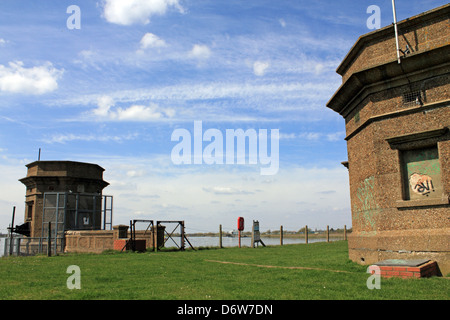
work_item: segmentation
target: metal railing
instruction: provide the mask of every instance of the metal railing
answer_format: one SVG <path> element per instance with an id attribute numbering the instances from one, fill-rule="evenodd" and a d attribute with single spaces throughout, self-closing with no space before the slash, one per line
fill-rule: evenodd
<path id="1" fill-rule="evenodd" d="M 10 237 L 4 238 L 4 246 L 0 250 L 3 250 L 3 256 L 28 256 L 43 253 L 48 253 L 48 247 L 50 242 L 50 248 L 52 250 L 52 254 L 64 252 L 64 237 L 52 238 L 49 242 L 47 238 L 42 238 L 20 237 L 16 236 L 11 239 Z"/>

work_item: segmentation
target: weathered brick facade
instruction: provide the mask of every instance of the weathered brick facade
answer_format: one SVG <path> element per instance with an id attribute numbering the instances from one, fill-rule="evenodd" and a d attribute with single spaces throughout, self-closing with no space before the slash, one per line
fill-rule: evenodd
<path id="1" fill-rule="evenodd" d="M 426 258 L 436 261 L 443 275 L 450 272 L 450 86 L 449 78 L 450 72 L 450 5 L 446 5 L 405 20 L 398 23 L 400 48 L 405 52 L 408 45 L 409 53 L 401 55 L 401 64 L 397 62 L 394 28 L 389 26 L 361 36 L 336 71 L 342 76 L 343 83 L 328 103 L 327 106 L 345 117 L 353 233 L 349 237 L 349 255 L 352 260 L 365 264 L 371 264 L 386 259 Z"/>

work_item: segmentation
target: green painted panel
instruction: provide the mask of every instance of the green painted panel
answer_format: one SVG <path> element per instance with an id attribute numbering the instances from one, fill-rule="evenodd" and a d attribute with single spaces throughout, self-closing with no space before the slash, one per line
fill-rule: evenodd
<path id="1" fill-rule="evenodd" d="M 437 147 L 432 147 L 430 148 L 404 151 L 402 154 L 405 177 L 404 182 L 407 200 L 419 200 L 425 197 L 436 198 L 440 198 L 442 190 L 441 171 Z"/>

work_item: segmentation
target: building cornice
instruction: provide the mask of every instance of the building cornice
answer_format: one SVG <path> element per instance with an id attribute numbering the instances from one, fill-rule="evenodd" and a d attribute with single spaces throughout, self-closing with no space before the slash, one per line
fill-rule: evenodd
<path id="1" fill-rule="evenodd" d="M 449 72 L 450 64 L 448 57 L 450 54 L 450 44 L 430 50 L 414 53 L 406 56 L 400 65 L 396 59 L 352 74 L 339 88 L 328 102 L 327 106 L 345 118 L 358 104 L 361 101 L 370 94 L 401 86 L 408 84 L 412 81 L 419 81 L 424 80 L 430 77 L 429 73 L 432 69 L 433 76 L 445 74 Z"/>
<path id="2" fill-rule="evenodd" d="M 450 107 L 450 99 L 428 104 L 422 106 L 409 108 L 392 112 L 387 113 L 371 117 L 368 119 L 357 128 L 345 137 L 346 142 L 362 130 L 371 124 L 375 122 L 380 121 L 391 118 L 394 118 L 410 114 L 421 112 L 425 112 L 429 110 L 432 110 L 437 108 Z M 435 131 L 440 134 L 442 132 Z M 442 130 L 447 130 L 445 129 L 439 129 Z M 446 131 L 442 133 L 443 135 Z M 395 143 L 395 138 L 394 141 Z"/>

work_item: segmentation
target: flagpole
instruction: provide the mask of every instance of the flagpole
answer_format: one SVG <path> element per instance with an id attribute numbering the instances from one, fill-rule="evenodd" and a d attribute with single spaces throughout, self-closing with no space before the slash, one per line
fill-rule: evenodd
<path id="1" fill-rule="evenodd" d="M 395 4 L 395 0 L 392 0 L 393 15 L 394 21 L 394 26 L 396 42 L 397 56 L 398 64 L 402 63 L 401 62 L 400 56 L 399 41 L 398 36 L 397 21 Z"/>

